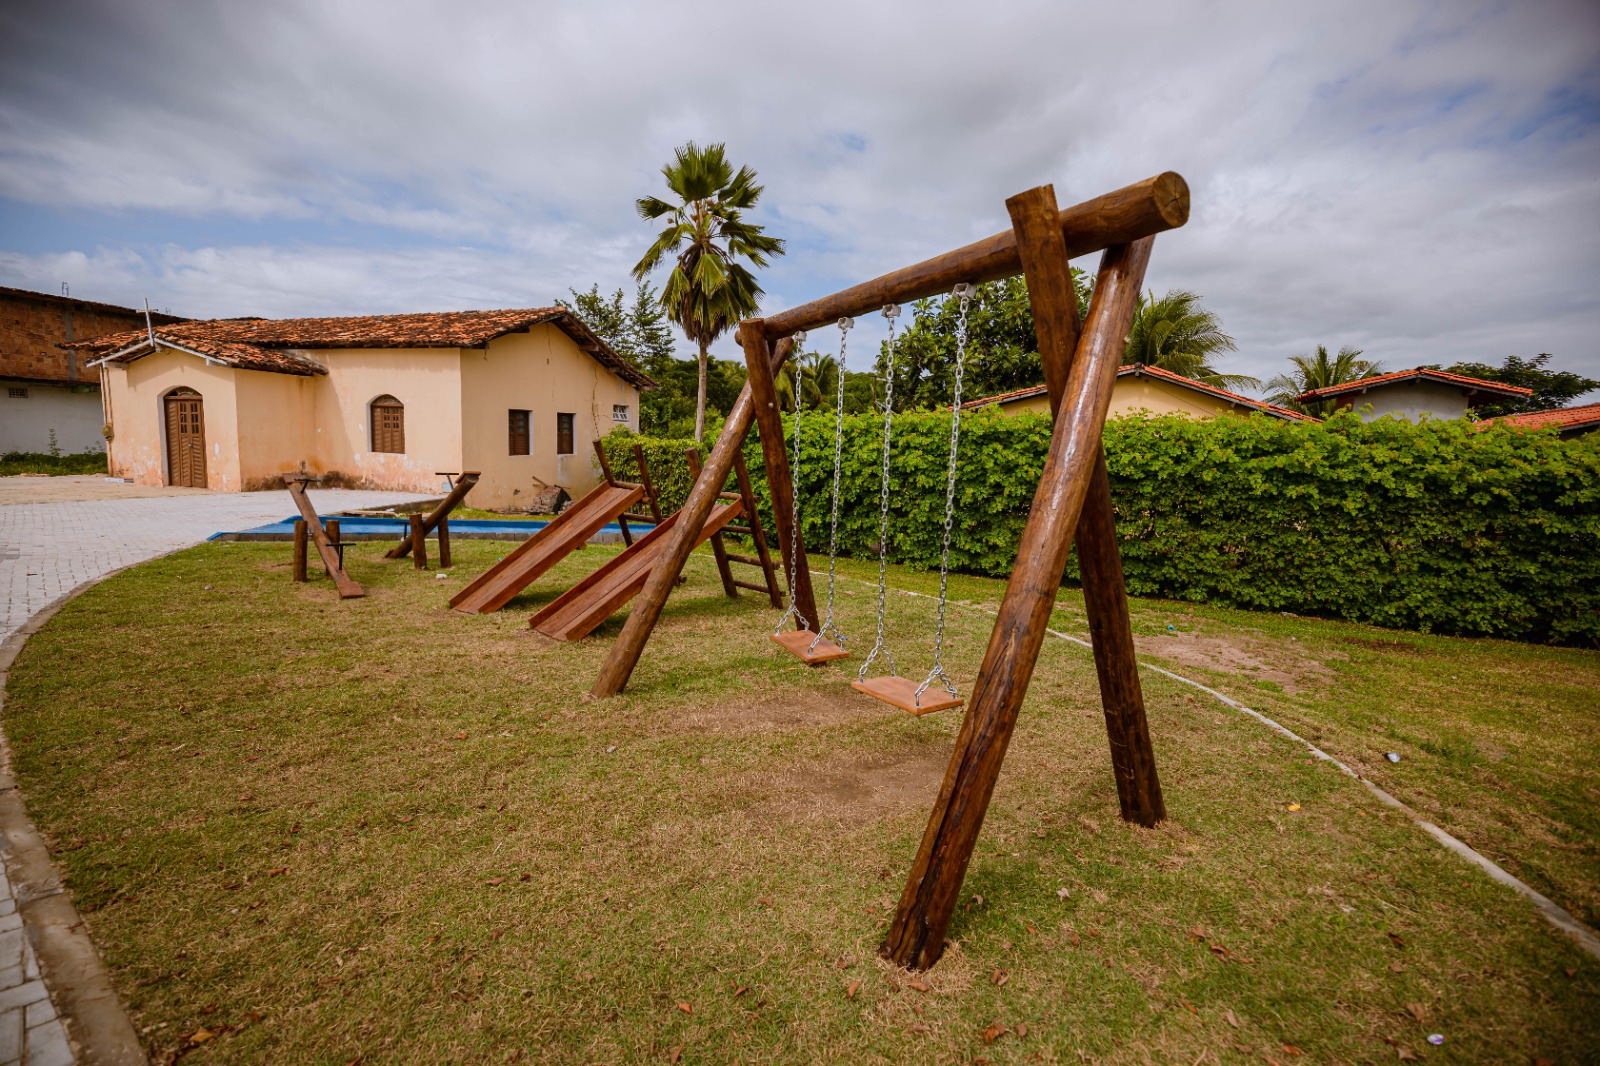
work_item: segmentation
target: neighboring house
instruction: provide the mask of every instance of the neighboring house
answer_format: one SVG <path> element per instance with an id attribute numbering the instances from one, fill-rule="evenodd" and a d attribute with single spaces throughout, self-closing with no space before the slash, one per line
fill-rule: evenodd
<path id="1" fill-rule="evenodd" d="M 575 496 L 597 483 L 590 441 L 620 425 L 637 430 L 639 392 L 655 383 L 604 344 L 571 311 L 553 308 L 282 320 L 230 319 L 157 327 L 154 348 L 143 330 L 78 343 L 104 370 L 111 472 L 145 484 L 196 485 L 224 491 L 281 489 L 283 472 L 305 470 L 335 486 L 437 492 L 443 472 L 482 471 L 470 502 L 492 508 L 524 507 L 558 487 Z"/>
<path id="2" fill-rule="evenodd" d="M 1579 436 L 1600 429 L 1600 402 L 1576 407 L 1560 408 L 1488 419 L 1476 423 L 1475 428 L 1486 429 L 1496 425 L 1526 430 L 1556 428 L 1560 437 L 1564 439 Z"/>
<path id="3" fill-rule="evenodd" d="M 102 428 L 106 420 L 102 409 L 98 370 L 86 369 L 82 352 L 61 349 L 62 344 L 145 327 L 143 311 L 15 288 L 0 287 L 0 428 L 0 453 L 15 451 L 45 453 L 53 446 L 63 454 L 105 450 Z M 151 321 L 160 325 L 185 321 L 177 317 L 152 312 Z"/>
<path id="4" fill-rule="evenodd" d="M 1245 414 L 1256 412 L 1291 421 L 1319 421 L 1310 416 L 1197 381 L 1160 368 L 1138 363 L 1119 367 L 1108 412 L 1108 420 L 1142 410 L 1156 415 L 1178 413 L 1204 419 L 1230 413 Z M 1004 414 L 1011 415 L 1032 411 L 1048 414 L 1050 409 L 1047 389 L 1043 384 L 964 403 L 963 410 L 996 404 Z"/>
<path id="5" fill-rule="evenodd" d="M 1533 395 L 1531 389 L 1425 368 L 1378 375 L 1306 392 L 1296 397 L 1296 401 L 1304 404 L 1333 400 L 1338 408 L 1355 408 L 1364 422 L 1390 415 L 1398 415 L 1416 423 L 1424 416 L 1443 419 L 1461 418 L 1477 405 Z"/>

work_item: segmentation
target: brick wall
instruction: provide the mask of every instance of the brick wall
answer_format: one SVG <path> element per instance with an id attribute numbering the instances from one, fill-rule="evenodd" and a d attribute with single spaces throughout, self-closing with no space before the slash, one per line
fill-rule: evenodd
<path id="1" fill-rule="evenodd" d="M 44 381 L 98 383 L 98 371 L 83 369 L 84 363 L 95 357 L 82 351 L 68 352 L 56 346 L 65 341 L 90 339 L 110 333 L 145 328 L 143 311 L 23 290 L 0 288 L 0 378 L 18 378 Z M 152 313 L 156 325 L 181 321 L 179 317 Z"/>

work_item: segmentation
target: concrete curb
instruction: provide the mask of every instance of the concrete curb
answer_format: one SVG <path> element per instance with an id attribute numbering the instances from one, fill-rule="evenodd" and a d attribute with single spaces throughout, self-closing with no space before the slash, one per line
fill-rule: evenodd
<path id="1" fill-rule="evenodd" d="M 5 841 L 3 856 L 6 872 L 13 886 L 23 930 L 34 951 L 50 998 L 63 1022 L 77 1061 L 93 1066 L 145 1066 L 149 1062 L 133 1024 L 119 1000 L 83 920 L 66 891 L 41 835 L 29 818 L 13 773 L 10 747 L 3 730 L 6 689 L 10 670 L 29 637 L 38 632 L 65 604 L 88 589 L 128 568 L 122 567 L 86 581 L 38 611 L 0 644 L 0 835 Z"/>

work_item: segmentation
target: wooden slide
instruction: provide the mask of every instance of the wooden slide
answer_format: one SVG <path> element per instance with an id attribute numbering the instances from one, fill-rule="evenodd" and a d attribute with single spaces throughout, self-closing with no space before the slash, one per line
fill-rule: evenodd
<path id="1" fill-rule="evenodd" d="M 598 487 L 579 499 L 451 599 L 450 607 L 465 613 L 487 613 L 497 610 L 573 551 L 583 547 L 593 535 L 618 518 L 646 494 L 644 486 L 602 482 Z"/>
<path id="2" fill-rule="evenodd" d="M 669 539 L 667 534 L 678 522 L 680 514 L 674 513 L 620 554 L 548 605 L 529 621 L 533 629 L 557 640 L 572 641 L 585 637 L 636 595 L 643 587 Z M 696 546 L 703 543 L 744 512 L 744 503 L 736 495 L 711 511 L 693 542 Z"/>

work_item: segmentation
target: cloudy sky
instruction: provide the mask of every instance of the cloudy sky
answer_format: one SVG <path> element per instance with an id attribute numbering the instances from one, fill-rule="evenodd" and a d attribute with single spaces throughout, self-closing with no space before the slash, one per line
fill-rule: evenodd
<path id="1" fill-rule="evenodd" d="M 573 288 L 621 286 L 652 233 L 632 212 L 635 197 L 660 190 L 659 167 L 684 140 L 723 141 L 768 187 L 758 216 L 790 249 L 762 278 L 774 311 L 1006 228 L 1005 196 L 1050 181 L 1064 206 L 1170 168 L 1187 177 L 1195 205 L 1189 226 L 1157 239 L 1149 285 L 1197 290 L 1240 344 L 1225 368 L 1266 377 L 1315 344 L 1359 346 L 1391 368 L 1550 351 L 1559 366 L 1600 374 L 1600 6 L 1594 0 L 1064 3 L 553 3 L 105 2 L 11 0 L 0 9 L 0 283 L 136 306 L 144 299 L 187 316 L 287 316 L 544 305 Z M 852 333 L 852 367 L 868 362 L 876 327 Z"/>

